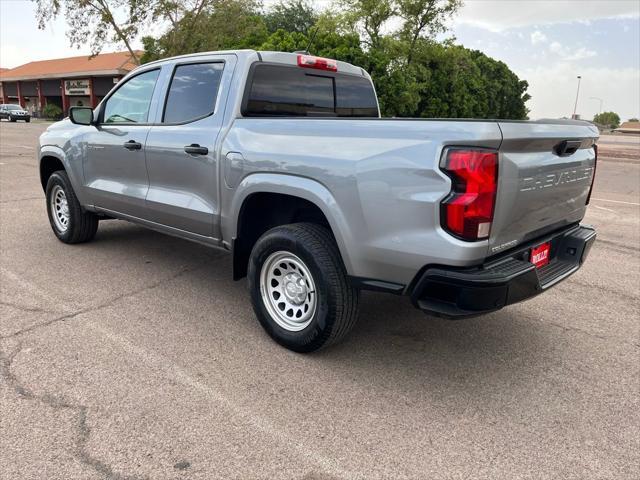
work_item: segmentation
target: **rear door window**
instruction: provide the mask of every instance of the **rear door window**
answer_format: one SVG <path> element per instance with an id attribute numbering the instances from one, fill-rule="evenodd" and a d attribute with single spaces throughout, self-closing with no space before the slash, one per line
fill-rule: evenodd
<path id="1" fill-rule="evenodd" d="M 211 115 L 214 111 L 224 66 L 222 62 L 208 63 L 180 65 L 176 67 L 168 92 L 163 119 L 163 123 L 183 123 L 193 121 Z"/>
<path id="2" fill-rule="evenodd" d="M 314 71 L 293 66 L 261 64 L 254 66 L 253 72 L 243 105 L 243 116 L 299 116 L 322 117 L 328 116 L 365 117 L 378 117 L 378 109 L 374 90 L 370 81 L 366 78 L 348 74 Z"/>

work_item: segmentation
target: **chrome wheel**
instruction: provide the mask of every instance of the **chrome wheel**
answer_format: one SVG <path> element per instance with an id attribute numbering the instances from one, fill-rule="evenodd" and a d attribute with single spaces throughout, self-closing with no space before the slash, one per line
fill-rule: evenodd
<path id="1" fill-rule="evenodd" d="M 284 329 L 292 332 L 302 330 L 310 324 L 316 310 L 317 294 L 313 278 L 308 268 L 300 258 L 290 252 L 278 251 L 270 255 L 262 266 L 260 276 L 260 289 L 263 302 L 273 320 Z"/>
<path id="2" fill-rule="evenodd" d="M 59 185 L 55 185 L 51 192 L 50 201 L 51 215 L 57 229 L 61 232 L 65 232 L 69 225 L 70 216 L 68 203 L 66 195 L 63 189 Z"/>

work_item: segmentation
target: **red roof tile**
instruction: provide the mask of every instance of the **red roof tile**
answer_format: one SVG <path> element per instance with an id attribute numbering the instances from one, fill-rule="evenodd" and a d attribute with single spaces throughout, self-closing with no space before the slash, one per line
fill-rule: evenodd
<path id="1" fill-rule="evenodd" d="M 123 74 L 133 69 L 137 65 L 133 62 L 129 52 L 116 52 L 112 53 L 100 54 L 92 58 L 86 56 L 80 56 L 48 60 L 30 62 L 12 69 L 0 71 L 0 80 L 14 80 L 27 79 L 71 77 L 92 74 Z"/>
<path id="2" fill-rule="evenodd" d="M 620 131 L 624 131 L 635 132 L 640 133 L 640 122 L 624 122 L 615 130 Z"/>

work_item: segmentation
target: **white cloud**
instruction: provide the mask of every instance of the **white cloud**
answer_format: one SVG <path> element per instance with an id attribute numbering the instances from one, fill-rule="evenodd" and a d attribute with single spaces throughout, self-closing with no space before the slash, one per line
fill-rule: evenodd
<path id="1" fill-rule="evenodd" d="M 548 39 L 547 38 L 545 34 L 538 30 L 537 30 L 532 33 L 530 37 L 531 39 L 531 43 L 534 45 L 541 43 L 546 43 Z"/>
<path id="2" fill-rule="evenodd" d="M 551 62 L 534 67 L 516 71 L 520 78 L 526 79 L 529 83 L 528 93 L 533 97 L 528 103 L 531 119 L 570 117 L 573 112 L 576 93 L 578 75 L 582 76 L 577 112 L 582 118 L 590 120 L 598 111 L 600 106 L 598 101 L 593 100 L 589 97 L 598 97 L 603 99 L 603 110 L 616 112 L 624 119 L 640 116 L 640 70 L 633 68 L 612 69 L 595 67 L 579 68 L 568 62 L 555 63 Z M 615 82 L 615 88 L 609 87 Z"/>
<path id="3" fill-rule="evenodd" d="M 581 47 L 570 54 L 565 58 L 570 61 L 580 60 L 588 58 L 594 57 L 598 54 L 594 50 L 590 50 L 584 47 Z"/>
<path id="4" fill-rule="evenodd" d="M 66 57 L 72 56 L 87 55 L 91 53 L 90 45 L 86 44 L 79 48 L 71 48 L 66 33 L 69 29 L 63 14 L 49 22 L 45 30 L 38 30 L 35 18 L 35 4 L 29 2 L 0 0 L 0 67 L 7 68 L 12 68 L 31 61 Z M 158 22 L 150 26 L 145 27 L 143 35 L 156 35 L 162 30 L 162 24 Z M 124 44 L 107 44 L 103 51 L 108 52 L 125 50 Z M 133 41 L 133 48 L 142 49 L 140 38 Z"/>
<path id="5" fill-rule="evenodd" d="M 640 2 L 633 0 L 598 0 L 588 1 L 562 0 L 540 0 L 536 1 L 514 0 L 467 0 L 454 22 L 476 25 L 497 32 L 525 26 L 546 25 L 569 22 L 588 22 L 595 19 L 623 17 L 634 18 L 640 17 Z"/>
<path id="6" fill-rule="evenodd" d="M 559 56 L 565 60 L 570 61 L 575 61 L 593 57 L 597 55 L 597 54 L 594 50 L 590 50 L 584 47 L 581 47 L 575 50 L 572 50 L 564 46 L 558 42 L 554 40 L 549 46 L 549 51 Z"/>
<path id="7" fill-rule="evenodd" d="M 555 41 L 550 44 L 549 49 L 552 52 L 557 54 L 561 54 L 564 50 L 564 48 L 559 42 Z"/>

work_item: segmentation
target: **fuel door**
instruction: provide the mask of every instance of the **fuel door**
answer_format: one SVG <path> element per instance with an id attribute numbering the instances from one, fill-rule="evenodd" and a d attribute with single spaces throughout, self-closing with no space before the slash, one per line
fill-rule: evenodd
<path id="1" fill-rule="evenodd" d="M 224 167 L 224 173 L 225 185 L 229 188 L 235 188 L 242 178 L 243 174 L 244 159 L 241 153 L 237 152 L 228 152 L 225 158 Z"/>

